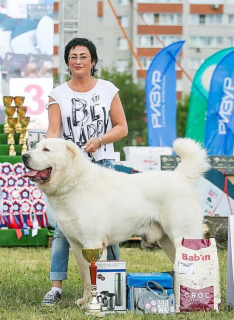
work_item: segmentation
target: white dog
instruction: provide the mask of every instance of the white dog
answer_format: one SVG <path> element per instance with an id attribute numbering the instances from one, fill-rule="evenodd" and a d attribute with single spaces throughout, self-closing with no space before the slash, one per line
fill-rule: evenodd
<path id="1" fill-rule="evenodd" d="M 46 139 L 37 144 L 36 148 L 23 155 L 23 162 L 29 170 L 27 174 L 47 196 L 54 211 L 57 222 L 69 242 L 79 266 L 84 287 L 84 295 L 77 303 L 81 305 L 87 302 L 90 296 L 90 280 L 88 266 L 82 255 L 82 248 L 105 248 L 109 245 L 120 243 L 133 235 L 141 235 L 146 237 L 149 243 L 158 242 L 173 263 L 175 255 L 174 240 L 180 236 L 187 238 L 203 238 L 203 216 L 199 205 L 195 187 L 196 181 L 209 167 L 205 150 L 201 148 L 199 144 L 190 139 L 179 138 L 174 143 L 174 150 L 181 157 L 181 161 L 175 171 L 152 171 L 131 175 L 104 168 L 89 162 L 79 148 L 73 142 L 57 139 Z"/>

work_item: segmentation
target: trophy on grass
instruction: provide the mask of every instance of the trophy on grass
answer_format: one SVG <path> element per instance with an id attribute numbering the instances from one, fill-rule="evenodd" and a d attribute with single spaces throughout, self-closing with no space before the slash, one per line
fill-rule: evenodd
<path id="1" fill-rule="evenodd" d="M 8 116 L 9 133 L 8 136 L 8 144 L 10 144 L 9 155 L 12 156 L 16 156 L 16 153 L 14 145 L 15 145 L 14 135 L 15 127 L 17 122 L 17 118 L 13 118 L 12 116 Z"/>
<path id="2" fill-rule="evenodd" d="M 87 314 L 91 314 L 97 317 L 102 317 L 103 315 L 101 311 L 101 306 L 98 302 L 96 294 L 97 294 L 96 280 L 97 272 L 97 267 L 95 263 L 100 257 L 102 253 L 102 248 L 84 248 L 83 247 L 82 252 L 84 259 L 90 263 L 89 269 L 90 269 L 91 289 L 91 293 L 92 299 L 91 297 L 91 302 L 87 304 L 86 311 Z"/>
<path id="3" fill-rule="evenodd" d="M 30 117 L 21 116 L 23 117 L 19 117 L 20 124 L 22 129 L 22 134 L 21 132 L 20 137 L 19 144 L 22 144 L 22 147 L 21 154 L 25 154 L 23 153 L 27 152 L 27 148 L 26 139 L 27 128 L 29 124 L 30 120 Z"/>
<path id="4" fill-rule="evenodd" d="M 7 119 L 8 119 L 8 116 L 13 116 L 15 111 L 15 110 L 15 107 L 13 106 L 11 107 L 12 102 L 14 98 L 13 96 L 3 96 L 3 103 L 6 109 L 5 110 L 6 115 L 5 118 L 4 131 L 4 133 L 9 133 L 9 127 Z M 13 110 L 10 108 L 14 108 Z M 8 109 L 8 113 L 7 111 Z"/>

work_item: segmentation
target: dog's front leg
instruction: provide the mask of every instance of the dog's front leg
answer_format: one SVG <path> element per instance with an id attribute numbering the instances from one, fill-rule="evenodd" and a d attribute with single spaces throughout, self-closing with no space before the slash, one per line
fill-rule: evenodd
<path id="1" fill-rule="evenodd" d="M 78 305 L 82 307 L 87 303 L 88 303 L 91 297 L 91 285 L 89 269 L 89 264 L 84 258 L 82 254 L 82 247 L 78 242 L 74 243 L 70 242 L 70 245 L 73 253 L 78 264 L 80 270 L 80 274 L 83 285 L 83 290 L 84 290 L 82 298 L 77 300 L 76 303 Z"/>

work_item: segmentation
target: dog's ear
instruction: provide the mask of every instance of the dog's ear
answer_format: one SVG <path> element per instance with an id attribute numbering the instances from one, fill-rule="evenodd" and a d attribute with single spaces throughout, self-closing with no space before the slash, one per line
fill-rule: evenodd
<path id="1" fill-rule="evenodd" d="M 66 145 L 67 151 L 71 154 L 72 158 L 75 158 L 76 154 L 77 154 L 78 148 L 75 143 L 74 143 L 70 141 L 66 141 Z"/>

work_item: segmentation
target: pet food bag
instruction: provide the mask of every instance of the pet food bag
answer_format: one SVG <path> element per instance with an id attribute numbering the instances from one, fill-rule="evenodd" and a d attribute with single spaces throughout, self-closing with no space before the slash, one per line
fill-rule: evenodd
<path id="1" fill-rule="evenodd" d="M 221 302 L 219 265 L 217 253 L 216 243 L 214 238 L 208 239 L 188 239 L 178 238 L 176 241 L 176 254 L 174 268 L 175 273 L 174 278 L 175 308 L 176 312 L 185 312 L 202 310 L 206 311 L 213 310 L 219 311 Z"/>

